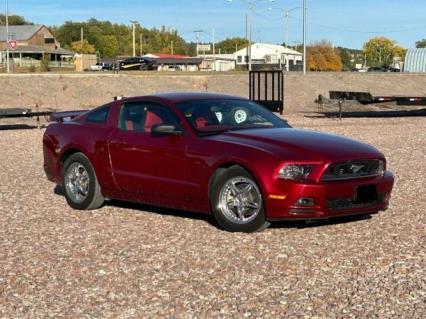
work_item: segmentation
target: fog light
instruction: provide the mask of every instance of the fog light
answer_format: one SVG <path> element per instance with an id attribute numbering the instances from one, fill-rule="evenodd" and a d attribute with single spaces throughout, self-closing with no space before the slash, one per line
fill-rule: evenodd
<path id="1" fill-rule="evenodd" d="M 300 198 L 296 201 L 295 205 L 302 206 L 314 206 L 314 199 L 310 197 L 305 197 L 307 198 Z"/>

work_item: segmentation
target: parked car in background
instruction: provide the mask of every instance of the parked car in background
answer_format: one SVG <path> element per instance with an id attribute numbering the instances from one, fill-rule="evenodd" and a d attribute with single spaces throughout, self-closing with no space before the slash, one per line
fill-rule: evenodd
<path id="1" fill-rule="evenodd" d="M 383 67 L 372 67 L 368 68 L 367 72 L 401 72 L 401 70 L 392 66 L 385 66 Z"/>
<path id="2" fill-rule="evenodd" d="M 182 70 L 181 66 L 177 65 L 169 65 L 167 69 L 169 71 L 182 71 Z"/>
<path id="3" fill-rule="evenodd" d="M 389 72 L 401 72 L 401 69 L 398 67 L 389 67 Z"/>
<path id="4" fill-rule="evenodd" d="M 99 62 L 94 65 L 91 65 L 89 69 L 91 71 L 103 71 L 112 70 L 112 65 L 111 63 Z"/>
<path id="5" fill-rule="evenodd" d="M 102 63 L 97 63 L 93 65 L 90 65 L 89 70 L 90 71 L 102 71 L 103 68 Z"/>
<path id="6" fill-rule="evenodd" d="M 113 63 L 105 62 L 101 62 L 102 66 L 102 70 L 107 71 L 112 70 L 113 68 Z"/>
<path id="7" fill-rule="evenodd" d="M 258 104 L 240 97 L 202 93 L 173 93 L 117 100 L 89 111 L 54 113 L 43 137 L 44 169 L 48 179 L 62 187 L 66 200 L 73 209 L 87 210 L 100 208 L 106 199 L 119 199 L 212 214 L 220 226 L 229 231 L 253 232 L 263 229 L 273 220 L 312 220 L 351 215 L 370 214 L 387 209 L 394 181 L 392 173 L 386 170 L 386 158 L 374 147 L 341 136 L 291 128 L 286 122 Z"/>
<path id="8" fill-rule="evenodd" d="M 118 65 L 120 70 L 157 70 L 157 63 L 153 60 L 148 58 L 140 57 L 131 57 L 133 58 L 128 58 L 122 61 L 120 61 Z"/>

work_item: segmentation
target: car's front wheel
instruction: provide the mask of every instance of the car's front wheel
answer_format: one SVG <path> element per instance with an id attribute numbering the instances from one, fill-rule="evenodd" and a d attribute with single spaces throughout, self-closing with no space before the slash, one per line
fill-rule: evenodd
<path id="1" fill-rule="evenodd" d="M 260 231 L 268 227 L 269 223 L 266 220 L 264 207 L 261 193 L 259 187 L 251 174 L 246 170 L 239 166 L 234 166 L 222 171 L 217 175 L 213 184 L 211 195 L 211 206 L 214 217 L 220 226 L 227 231 L 236 232 L 251 232 Z"/>
<path id="2" fill-rule="evenodd" d="M 68 203 L 72 208 L 80 210 L 91 210 L 96 209 L 102 206 L 104 202 L 104 198 L 94 170 L 92 165 L 87 157 L 81 153 L 75 153 L 68 157 L 63 164 L 63 182 L 64 194 Z"/>

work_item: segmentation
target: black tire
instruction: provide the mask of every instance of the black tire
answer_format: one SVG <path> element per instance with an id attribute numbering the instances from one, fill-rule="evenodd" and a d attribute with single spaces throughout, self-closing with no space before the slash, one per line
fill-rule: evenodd
<path id="1" fill-rule="evenodd" d="M 247 170 L 239 166 L 233 166 L 229 168 L 221 171 L 216 175 L 212 185 L 210 196 L 210 204 L 212 213 L 219 226 L 227 231 L 234 232 L 244 232 L 248 233 L 261 231 L 267 228 L 270 224 L 266 220 L 266 216 L 263 201 L 263 197 L 255 179 Z M 238 216 L 237 215 L 234 220 L 229 213 L 230 209 L 223 209 L 221 203 L 221 198 L 226 198 L 225 194 L 227 189 L 231 190 L 227 185 L 233 181 L 238 181 L 240 179 L 252 184 L 252 188 L 254 191 L 259 203 L 256 210 L 257 213 L 252 215 L 253 219 L 248 218 L 247 222 L 237 220 Z"/>
<path id="2" fill-rule="evenodd" d="M 88 158 L 83 153 L 74 153 L 65 160 L 62 171 L 63 193 L 69 205 L 73 208 L 79 210 L 92 210 L 100 208 L 104 202 L 104 198 L 93 167 Z M 66 176 L 76 166 L 82 169 L 84 168 L 87 173 L 88 181 L 88 187 L 86 187 L 87 193 L 85 196 L 80 195 L 81 200 L 77 200 L 72 193 L 72 185 L 70 185 L 70 179 Z"/>

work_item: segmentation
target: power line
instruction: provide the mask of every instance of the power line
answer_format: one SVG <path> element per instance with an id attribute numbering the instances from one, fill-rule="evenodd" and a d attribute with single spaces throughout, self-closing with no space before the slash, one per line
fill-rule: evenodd
<path id="1" fill-rule="evenodd" d="M 315 23 L 308 23 L 312 25 L 343 32 L 353 33 L 372 34 L 377 34 L 396 33 L 400 33 L 413 31 L 422 29 L 422 30 L 426 28 L 426 25 L 396 30 L 389 30 L 385 31 L 381 30 L 371 31 L 360 30 L 350 29 L 341 28 L 333 26 Z M 290 17 L 292 19 L 301 21 L 300 20 L 300 19 L 292 17 Z"/>
<path id="2" fill-rule="evenodd" d="M 267 20 L 281 20 L 284 18 L 280 17 L 272 17 L 274 18 L 268 17 L 258 12 L 254 11 L 254 13 L 255 15 Z"/>
<path id="3" fill-rule="evenodd" d="M 371 31 L 352 29 L 342 28 L 334 26 L 317 23 L 313 22 L 309 22 L 308 24 L 314 26 L 316 26 L 337 31 L 350 33 L 373 34 L 401 33 L 419 30 L 424 30 L 426 27 L 426 25 L 412 27 L 408 28 L 382 31 L 384 30 L 381 30 Z M 283 18 L 281 17 L 272 17 L 266 16 L 254 10 L 254 14 L 259 17 L 269 21 L 280 20 Z M 302 19 L 290 16 L 289 18 L 294 20 L 301 21 Z"/>
<path id="4" fill-rule="evenodd" d="M 219 42 L 224 40 L 228 38 L 229 37 L 224 37 L 219 35 L 219 37 L 217 31 L 215 31 L 215 37 L 217 40 L 221 40 Z M 211 38 L 213 36 L 212 33 L 210 33 L 206 31 L 203 30 L 202 32 L 209 36 Z"/>

